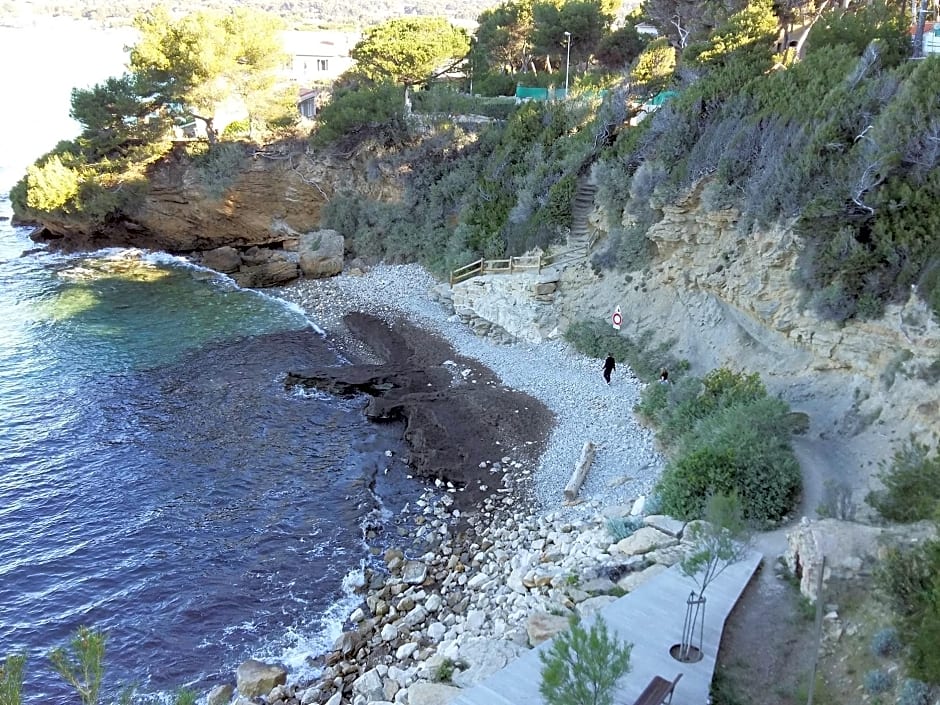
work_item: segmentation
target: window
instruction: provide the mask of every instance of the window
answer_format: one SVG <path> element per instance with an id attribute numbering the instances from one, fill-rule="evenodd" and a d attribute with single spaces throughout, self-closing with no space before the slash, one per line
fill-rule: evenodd
<path id="1" fill-rule="evenodd" d="M 324 72 L 328 71 L 328 59 L 317 59 L 317 72 Z"/>

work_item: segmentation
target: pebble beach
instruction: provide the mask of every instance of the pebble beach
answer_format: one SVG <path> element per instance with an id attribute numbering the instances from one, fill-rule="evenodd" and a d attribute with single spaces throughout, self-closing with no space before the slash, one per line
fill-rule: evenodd
<path id="1" fill-rule="evenodd" d="M 643 385 L 625 365 L 619 365 L 609 386 L 602 379 L 602 361 L 586 357 L 561 340 L 536 345 L 525 343 L 500 344 L 473 334 L 460 320 L 431 294 L 439 283 L 418 264 L 402 265 L 379 265 L 362 274 L 345 273 L 331 279 L 301 280 L 273 291 L 277 296 L 302 308 L 311 321 L 331 334 L 342 335 L 342 316 L 353 311 L 367 312 L 391 322 L 403 316 L 415 324 L 446 339 L 460 354 L 474 359 L 492 370 L 506 385 L 542 401 L 555 415 L 555 426 L 537 467 L 529 469 L 531 495 L 537 499 L 536 512 L 559 511 L 569 514 L 596 512 L 598 507 L 631 503 L 638 497 L 650 494 L 665 462 L 656 448 L 652 432 L 638 424 L 633 413 Z M 579 495 L 579 502 L 565 505 L 563 492 L 586 441 L 594 442 L 598 450 Z"/>
<path id="2" fill-rule="evenodd" d="M 381 553 L 382 567 L 365 569 L 359 591 L 363 602 L 348 616 L 343 632 L 329 652 L 318 656 L 323 672 L 313 682 L 298 682 L 277 665 L 248 662 L 240 667 L 236 679 L 239 696 L 274 705 L 431 705 L 453 701 L 465 689 L 474 687 L 530 649 L 568 627 L 570 615 L 589 616 L 681 559 L 689 545 L 681 540 L 684 523 L 644 512 L 638 499 L 650 493 L 664 465 L 651 432 L 637 424 L 633 412 L 643 385 L 626 368 L 617 368 L 609 387 L 602 378 L 602 361 L 585 357 L 560 340 L 540 344 L 500 343 L 474 335 L 434 292 L 439 283 L 419 265 L 381 265 L 323 280 L 300 280 L 270 293 L 302 309 L 311 322 L 355 358 L 368 361 L 371 351 L 344 328 L 343 315 L 362 311 L 393 325 L 402 319 L 449 342 L 456 355 L 479 362 L 499 378 L 504 386 L 538 399 L 554 413 L 554 425 L 541 457 L 522 461 L 505 455 L 484 463 L 495 476 L 477 511 L 466 514 L 457 509 L 453 486 L 431 483 L 418 501 L 396 518 L 399 542 Z M 576 501 L 565 502 L 564 489 L 588 440 L 597 446 L 595 458 Z M 232 697 L 232 686 L 219 686 L 208 694 L 207 705 L 225 705 Z M 623 520 L 630 528 L 620 536 L 610 522 Z"/>

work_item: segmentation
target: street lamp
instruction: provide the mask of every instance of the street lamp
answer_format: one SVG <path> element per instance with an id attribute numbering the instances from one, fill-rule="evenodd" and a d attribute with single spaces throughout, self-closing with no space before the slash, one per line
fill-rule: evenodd
<path id="1" fill-rule="evenodd" d="M 565 86 L 565 98 L 567 99 L 568 95 L 569 77 L 570 57 L 571 35 L 570 31 L 565 31 L 564 34 L 566 38 L 567 49 L 566 56 L 566 63 Z"/>

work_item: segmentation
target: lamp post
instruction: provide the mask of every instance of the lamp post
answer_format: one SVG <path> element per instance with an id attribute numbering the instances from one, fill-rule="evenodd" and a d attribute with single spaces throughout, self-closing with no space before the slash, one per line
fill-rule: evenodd
<path id="1" fill-rule="evenodd" d="M 570 55 L 571 38 L 571 34 L 569 31 L 565 31 L 564 34 L 566 38 L 567 51 L 566 54 L 566 63 L 565 86 L 565 98 L 567 99 L 568 95 L 569 79 Z"/>

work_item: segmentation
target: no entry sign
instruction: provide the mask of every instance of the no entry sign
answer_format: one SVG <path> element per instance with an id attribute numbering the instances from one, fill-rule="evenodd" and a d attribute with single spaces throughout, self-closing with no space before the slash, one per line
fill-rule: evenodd
<path id="1" fill-rule="evenodd" d="M 622 317 L 621 310 L 618 305 L 615 309 L 611 319 L 613 328 L 619 331 L 621 329 L 622 321 Z"/>

